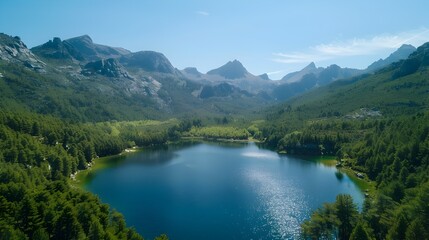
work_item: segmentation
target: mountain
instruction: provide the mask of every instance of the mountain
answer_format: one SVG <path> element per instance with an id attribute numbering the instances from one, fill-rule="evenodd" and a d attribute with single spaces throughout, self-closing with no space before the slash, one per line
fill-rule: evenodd
<path id="1" fill-rule="evenodd" d="M 188 75 L 192 75 L 194 77 L 198 77 L 198 78 L 202 76 L 203 74 L 196 69 L 198 68 L 193 67 L 189 67 L 182 70 L 182 72 L 183 74 Z"/>
<path id="2" fill-rule="evenodd" d="M 33 54 L 21 40 L 19 37 L 14 37 L 7 35 L 3 33 L 0 33 L 0 59 L 6 62 L 18 64 L 23 65 L 28 68 L 35 70 L 39 72 L 45 72 L 45 66 L 46 64 Z"/>
<path id="3" fill-rule="evenodd" d="M 412 53 L 417 49 L 415 47 L 411 45 L 403 44 L 403 45 L 385 59 L 380 59 L 369 66 L 365 69 L 369 72 L 373 72 L 382 68 L 389 65 L 389 64 L 405 59 Z"/>
<path id="4" fill-rule="evenodd" d="M 429 67 L 429 42 L 427 43 L 426 43 L 421 46 L 406 59 L 397 63 L 398 64 L 393 64 L 392 68 L 396 69 L 392 76 L 392 79 L 395 79 L 410 75 L 415 73 L 419 70 L 424 70 L 428 65 Z"/>
<path id="5" fill-rule="evenodd" d="M 269 74 L 265 73 L 258 76 L 258 77 L 264 80 L 271 80 L 268 75 Z"/>
<path id="6" fill-rule="evenodd" d="M 150 72 L 156 72 L 172 74 L 175 73 L 175 69 L 167 58 L 161 53 L 156 52 L 152 51 L 139 51 L 141 52 L 132 53 L 122 56 L 119 60 L 124 66 L 132 68 L 139 68 L 145 71 Z"/>
<path id="7" fill-rule="evenodd" d="M 380 70 L 373 74 L 366 74 L 346 79 L 335 81 L 325 86 L 320 87 L 289 100 L 284 103 L 281 108 L 286 108 L 283 106 L 289 106 L 293 109 L 300 108 L 301 114 L 315 118 L 322 117 L 328 115 L 346 116 L 361 111 L 361 109 L 374 109 L 379 112 L 384 116 L 396 116 L 404 114 L 414 114 L 418 112 L 426 111 L 429 107 L 429 98 L 426 96 L 429 91 L 429 84 L 426 73 L 429 69 L 429 43 L 426 43 L 416 49 L 407 59 L 396 62 Z"/>
<path id="8" fill-rule="evenodd" d="M 87 35 L 82 36 L 68 39 L 63 42 L 70 45 L 76 49 L 83 57 L 86 61 L 94 61 L 102 59 L 111 58 L 116 58 L 130 53 L 131 52 L 123 48 L 113 47 L 107 46 L 93 43 L 92 39 Z"/>
<path id="9" fill-rule="evenodd" d="M 275 85 L 274 81 L 269 81 L 268 75 L 264 74 L 260 76 L 256 76 L 248 72 L 239 60 L 229 61 L 229 62 L 218 68 L 207 72 L 206 74 L 196 73 L 195 70 L 188 69 L 182 72 L 186 77 L 194 81 L 207 85 L 215 85 L 224 82 L 246 91 L 255 95 L 258 95 L 259 92 L 270 92 Z"/>
<path id="10" fill-rule="evenodd" d="M 319 67 L 318 69 L 313 62 L 301 70 L 299 71 L 290 73 L 285 76 L 279 81 L 279 85 L 273 89 L 272 94 L 274 98 L 282 101 L 301 94 L 314 88 L 326 85 L 332 82 L 340 79 L 344 79 L 357 76 L 363 74 L 372 73 L 385 67 L 393 63 L 407 58 L 415 49 L 413 46 L 404 44 L 389 56 L 385 60 L 381 59 L 370 65 L 367 69 L 363 70 L 348 68 L 342 68 L 334 64 L 325 68 Z"/>
<path id="11" fill-rule="evenodd" d="M 93 43 L 92 39 L 87 35 L 71 38 L 63 41 L 62 42 L 60 38 L 56 37 L 49 41 L 44 44 L 35 47 L 30 50 L 40 57 L 47 59 L 66 60 L 74 60 L 80 62 L 88 62 L 95 61 L 103 59 L 112 58 L 116 58 L 120 57 L 124 55 L 130 54 L 130 51 L 126 50 L 122 48 L 112 47 L 107 46 Z"/>
<path id="12" fill-rule="evenodd" d="M 302 70 L 289 77 L 288 79 L 293 79 L 297 76 L 299 76 L 301 80 L 288 83 L 284 83 L 279 85 L 273 89 L 272 94 L 274 98 L 281 101 L 286 100 L 293 97 L 301 94 L 314 88 L 326 85 L 330 83 L 339 79 L 343 79 L 348 78 L 362 74 L 362 70 L 346 68 L 342 68 L 335 64 L 331 65 L 326 68 L 316 68 L 313 62 L 308 66 Z M 304 72 L 309 72 L 301 77 Z"/>
<path id="13" fill-rule="evenodd" d="M 74 60 L 83 61 L 84 59 L 82 55 L 78 52 L 79 51 L 66 42 L 64 42 L 59 38 L 54 36 L 53 40 L 50 40 L 44 44 L 39 46 L 37 46 L 31 49 L 32 52 L 39 56 L 43 58 L 51 59 L 70 60 Z"/>
<path id="14" fill-rule="evenodd" d="M 302 69 L 302 70 L 290 73 L 284 76 L 281 80 L 281 82 L 286 83 L 296 82 L 301 80 L 305 75 L 310 74 L 312 73 L 317 75 L 318 74 L 324 69 L 322 68 L 317 68 L 314 62 L 311 62 L 311 63 Z"/>
<path id="15" fill-rule="evenodd" d="M 242 63 L 237 60 L 233 60 L 235 61 L 230 61 L 224 65 L 216 69 L 211 70 L 206 74 L 209 75 L 218 75 L 224 78 L 229 79 L 234 79 L 245 78 L 251 75 L 247 70 L 242 64 Z"/>
<path id="16" fill-rule="evenodd" d="M 169 60 L 161 53 L 150 51 L 131 52 L 121 49 L 93 43 L 90 37 L 83 36 L 62 41 L 60 38 L 55 38 L 30 50 L 25 45 L 18 37 L 11 37 L 4 34 L 0 36 L 0 108 L 15 112 L 24 111 L 30 111 L 35 113 L 48 114 L 64 119 L 81 122 L 96 121 L 150 119 L 159 119 L 186 116 L 221 116 L 253 111 L 258 108 L 269 103 L 270 99 L 263 95 L 249 94 L 240 87 L 223 85 L 215 86 L 222 82 L 207 82 L 192 80 L 172 66 Z M 200 74 L 197 70 L 187 69 L 188 73 Z M 213 94 L 204 94 L 212 89 Z M 203 78 L 209 75 L 201 74 Z"/>

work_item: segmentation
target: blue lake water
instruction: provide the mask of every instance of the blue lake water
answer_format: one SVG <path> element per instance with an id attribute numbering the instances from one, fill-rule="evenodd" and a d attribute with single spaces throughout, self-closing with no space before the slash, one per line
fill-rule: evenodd
<path id="1" fill-rule="evenodd" d="M 363 195 L 352 181 L 345 174 L 340 178 L 335 167 L 329 167 L 316 162 L 278 154 L 272 151 L 260 148 L 253 143 L 244 144 L 206 143 L 191 143 L 169 146 L 165 148 L 147 150 L 118 158 L 115 166 L 100 170 L 93 175 L 86 185 L 86 189 L 98 195 L 102 201 L 124 214 L 128 225 L 132 226 L 148 240 L 165 232 L 172 240 L 193 239 L 290 239 L 299 237 L 300 224 L 310 216 L 312 211 L 319 207 L 325 202 L 334 202 L 337 194 L 344 193 L 352 195 L 356 203 L 361 207 L 363 200 Z"/>

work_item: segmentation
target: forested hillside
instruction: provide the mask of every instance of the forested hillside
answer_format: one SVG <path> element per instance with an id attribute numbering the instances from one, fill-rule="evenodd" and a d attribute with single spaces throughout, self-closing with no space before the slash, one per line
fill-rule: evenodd
<path id="1" fill-rule="evenodd" d="M 95 158 L 120 153 L 124 148 L 135 146 L 136 141 L 140 146 L 152 144 L 160 144 L 166 142 L 166 131 L 162 130 L 150 133 L 143 133 L 134 127 L 120 128 L 120 132 L 112 133 L 113 127 L 108 123 L 99 125 L 87 124 L 73 124 L 51 117 L 28 113 L 13 113 L 0 111 L 0 239 L 143 239 L 133 229 L 126 227 L 125 221 L 121 214 L 111 209 L 92 194 L 70 185 L 70 179 L 77 171 L 85 169 L 92 164 Z"/>
<path id="2" fill-rule="evenodd" d="M 428 223 L 429 211 L 427 203 L 429 199 L 429 114 L 428 110 L 429 100 L 427 93 L 429 89 L 427 70 L 428 62 L 428 43 L 417 49 L 408 59 L 393 64 L 375 73 L 337 82 L 296 98 L 277 108 L 272 108 L 267 117 L 268 123 L 261 129 L 267 144 L 281 151 L 294 154 L 336 155 L 339 168 L 351 174 L 359 173 L 361 178 L 374 183 L 376 188 L 375 192 L 370 192 L 360 213 L 350 197 L 346 195 L 338 196 L 336 202 L 326 204 L 314 213 L 311 218 L 302 225 L 303 237 L 311 239 L 429 239 Z"/>

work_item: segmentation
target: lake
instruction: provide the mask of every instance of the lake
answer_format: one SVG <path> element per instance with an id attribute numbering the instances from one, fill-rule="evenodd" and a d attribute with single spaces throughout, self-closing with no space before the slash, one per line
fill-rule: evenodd
<path id="1" fill-rule="evenodd" d="M 280 154 L 260 147 L 253 143 L 184 143 L 161 148 L 146 150 L 113 159 L 115 165 L 95 172 L 87 182 L 85 188 L 100 197 L 102 201 L 124 214 L 128 225 L 132 226 L 148 240 L 165 232 L 172 240 L 193 239 L 289 239 L 298 237 L 300 224 L 311 216 L 311 212 L 326 202 L 334 202 L 337 194 L 344 193 L 352 195 L 357 205 L 361 207 L 364 197 L 362 193 L 347 175 L 340 174 L 335 167 L 326 166 L 318 162 Z"/>

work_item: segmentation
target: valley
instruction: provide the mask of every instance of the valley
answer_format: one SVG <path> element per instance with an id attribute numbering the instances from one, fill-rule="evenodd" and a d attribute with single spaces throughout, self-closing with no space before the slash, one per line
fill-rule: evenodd
<path id="1" fill-rule="evenodd" d="M 209 211 L 207 223 L 232 222 L 237 227 L 225 226 L 214 238 L 308 239 L 428 239 L 429 161 L 429 42 L 417 47 L 404 44 L 387 57 L 374 62 L 364 69 L 341 67 L 335 64 L 318 68 L 313 61 L 301 70 L 287 74 L 280 80 L 271 80 L 268 74 L 255 75 L 249 72 L 239 60 L 233 60 L 204 74 L 191 66 L 182 70 L 177 69 L 164 54 L 153 51 L 130 51 L 121 47 L 113 47 L 96 43 L 87 35 L 62 40 L 57 37 L 31 49 L 19 38 L 0 33 L 0 239 L 140 239 L 146 235 L 157 240 L 199 238 L 210 234 L 211 226 L 205 224 L 203 232 L 193 232 L 203 217 L 199 213 Z M 167 201 L 170 197 L 180 199 L 182 206 L 190 204 L 183 195 L 169 196 L 175 191 L 168 191 L 173 185 L 186 196 L 197 196 L 195 200 L 209 207 L 200 209 L 183 208 Z M 306 206 L 293 205 L 302 200 L 289 198 L 309 185 L 309 181 L 329 181 L 325 187 L 338 185 L 338 191 L 319 190 L 325 186 L 310 186 L 303 195 L 311 204 Z M 234 186 L 239 189 L 260 184 L 259 191 L 237 192 L 228 184 L 243 181 L 228 167 L 234 167 L 253 180 L 255 184 Z M 139 203 L 125 209 L 126 201 L 137 201 L 141 192 L 156 197 L 145 204 L 141 214 L 150 216 L 150 220 L 132 214 Z M 137 180 L 133 184 L 145 186 L 130 193 L 115 194 L 105 189 L 112 185 L 119 193 L 133 175 Z M 305 159 L 329 155 L 337 161 L 329 167 Z M 104 160 L 136 147 L 143 152 L 125 155 L 112 162 Z M 179 211 L 194 213 L 192 221 L 181 226 Z M 184 170 L 193 164 L 200 167 L 191 174 L 204 174 L 196 180 L 188 178 L 190 173 Z M 179 148 L 174 147 L 188 140 L 205 140 L 209 141 Z M 207 189 L 213 198 L 226 194 L 219 202 L 210 202 L 204 195 Z M 230 204 L 225 214 L 217 214 L 215 206 Z M 116 199 L 108 194 L 118 197 L 127 194 L 137 194 L 134 199 Z M 329 192 L 329 196 L 313 202 L 307 199 Z M 235 212 L 241 202 L 249 205 L 242 213 Z M 85 174 L 77 179 L 85 182 L 84 187 L 75 182 L 76 173 Z M 161 214 L 150 209 L 150 204 L 157 204 L 157 211 L 167 211 Z M 302 172 L 296 179 L 291 177 L 295 172 L 286 166 Z M 175 213 L 176 220 L 166 221 L 171 213 Z M 177 186 L 182 180 L 186 186 L 197 184 L 190 188 Z M 165 198 L 156 202 L 159 191 Z M 177 167 L 161 168 L 175 162 Z M 153 148 L 163 149 L 150 155 Z M 234 164 L 224 162 L 225 155 Z M 287 188 L 296 183 L 302 187 Z M 254 219 L 257 223 L 242 223 Z M 230 141 L 223 145 L 217 141 Z M 354 185 L 353 179 L 362 182 Z"/>

